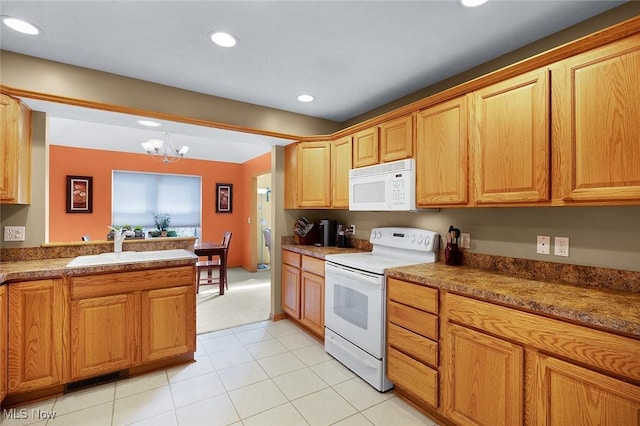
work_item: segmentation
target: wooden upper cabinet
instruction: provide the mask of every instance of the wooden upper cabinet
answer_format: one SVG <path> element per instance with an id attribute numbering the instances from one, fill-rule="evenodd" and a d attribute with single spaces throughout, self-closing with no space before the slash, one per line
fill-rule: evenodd
<path id="1" fill-rule="evenodd" d="M 353 136 L 353 167 L 355 168 L 378 164 L 379 162 L 379 133 L 378 126 L 377 126 L 357 132 Z"/>
<path id="2" fill-rule="evenodd" d="M 538 203 L 549 199 L 550 162 L 549 111 L 549 70 L 540 69 L 486 87 L 472 93 L 470 132 L 475 200 L 476 204 L 497 204 Z"/>
<path id="3" fill-rule="evenodd" d="M 418 112 L 416 120 L 416 153 L 417 173 L 416 202 L 419 207 L 427 207 L 466 204 L 468 200 L 468 169 L 467 102 L 466 96 L 462 96 Z"/>
<path id="4" fill-rule="evenodd" d="M 553 94 L 553 165 L 553 198 L 560 203 L 583 202 L 605 204 L 618 204 L 631 201 L 640 202 L 640 109 L 640 34 L 576 56 L 555 64 L 552 68 Z"/>
<path id="5" fill-rule="evenodd" d="M 349 171 L 352 167 L 352 140 L 351 135 L 331 142 L 331 169 L 332 207 L 337 208 L 349 208 Z"/>
<path id="6" fill-rule="evenodd" d="M 18 100 L 0 93 L 0 159 L 3 165 L 0 175 L 0 204 L 30 204 L 31 198 L 31 111 Z"/>
<path id="7" fill-rule="evenodd" d="M 327 141 L 319 142 L 302 142 L 297 145 L 297 201 L 298 207 L 325 207 L 327 208 L 331 206 L 331 142 Z"/>
<path id="8" fill-rule="evenodd" d="M 404 159 L 413 157 L 413 115 L 408 115 L 384 123 L 380 125 L 380 162 L 386 162 Z"/>
<path id="9" fill-rule="evenodd" d="M 292 143 L 285 146 L 284 171 L 284 186 L 285 184 L 284 193 L 284 209 L 290 209 L 297 208 L 297 175 L 298 171 L 297 166 L 297 143 Z"/>

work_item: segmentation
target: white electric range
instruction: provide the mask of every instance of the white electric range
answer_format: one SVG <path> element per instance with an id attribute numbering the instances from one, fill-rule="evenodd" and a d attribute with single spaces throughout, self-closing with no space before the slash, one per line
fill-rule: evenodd
<path id="1" fill-rule="evenodd" d="M 325 256 L 325 350 L 330 354 L 365 380 L 379 391 L 386 391 L 394 386 L 386 377 L 385 349 L 386 293 L 384 269 L 422 263 L 436 262 L 439 239 L 439 233 L 422 229 L 402 227 L 373 228 L 369 240 L 373 246 L 372 252 L 335 254 Z"/>

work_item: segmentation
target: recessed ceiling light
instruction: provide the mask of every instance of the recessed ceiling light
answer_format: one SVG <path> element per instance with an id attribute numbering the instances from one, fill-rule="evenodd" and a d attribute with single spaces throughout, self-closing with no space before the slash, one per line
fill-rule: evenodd
<path id="1" fill-rule="evenodd" d="M 212 32 L 210 35 L 211 40 L 217 45 L 223 47 L 234 47 L 237 43 L 237 39 L 229 33 L 221 32 Z"/>
<path id="2" fill-rule="evenodd" d="M 298 101 L 303 102 L 312 102 L 314 99 L 314 97 L 310 95 L 306 94 L 302 94 L 297 97 Z"/>
<path id="3" fill-rule="evenodd" d="M 156 127 L 161 126 L 161 123 L 149 120 L 144 120 L 140 119 L 142 120 L 137 120 L 137 124 L 138 123 L 144 126 L 152 127 Z"/>
<path id="4" fill-rule="evenodd" d="M 474 7 L 479 6 L 487 2 L 489 0 L 460 0 L 462 5 L 466 7 Z"/>
<path id="5" fill-rule="evenodd" d="M 23 20 L 16 18 L 6 16 L 1 19 L 5 25 L 10 28 L 21 33 L 29 35 L 36 35 L 40 33 L 39 28 L 32 24 Z"/>

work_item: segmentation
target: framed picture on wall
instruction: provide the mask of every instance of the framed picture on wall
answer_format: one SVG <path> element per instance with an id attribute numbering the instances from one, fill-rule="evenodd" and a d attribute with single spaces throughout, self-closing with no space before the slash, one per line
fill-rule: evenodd
<path id="1" fill-rule="evenodd" d="M 92 202 L 93 196 L 92 177 L 88 176 L 72 176 L 66 175 L 66 213 L 92 213 Z"/>
<path id="2" fill-rule="evenodd" d="M 232 184 L 220 183 L 216 183 L 216 213 L 232 213 Z"/>

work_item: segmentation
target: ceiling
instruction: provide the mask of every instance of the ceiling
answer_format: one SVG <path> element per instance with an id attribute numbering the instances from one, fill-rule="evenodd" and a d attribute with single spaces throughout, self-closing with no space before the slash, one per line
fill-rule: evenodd
<path id="1" fill-rule="evenodd" d="M 0 14 L 26 19 L 43 30 L 38 37 L 28 37 L 4 27 L 0 28 L 0 47 L 5 50 L 144 80 L 193 91 L 341 122 L 452 76 L 624 3 L 620 1 L 574 0 L 560 1 L 492 0 L 478 8 L 465 8 L 456 0 L 432 1 L 309 1 L 150 1 L 108 1 L 86 0 L 67 1 L 1 0 Z M 30 101 L 32 109 L 49 112 L 50 121 L 50 143 L 141 153 L 140 141 L 159 136 L 159 131 L 142 128 L 126 115 Z M 167 122 L 163 122 L 162 130 L 170 132 L 176 145 L 190 145 L 189 157 L 241 163 L 269 151 L 273 145 L 287 145 L 287 140 Z M 235 48 L 222 48 L 212 44 L 207 35 L 215 30 L 226 31 L 236 36 L 240 41 Z M 303 93 L 313 94 L 315 102 L 299 103 L 295 97 Z"/>

